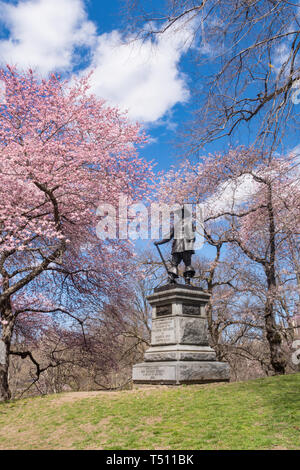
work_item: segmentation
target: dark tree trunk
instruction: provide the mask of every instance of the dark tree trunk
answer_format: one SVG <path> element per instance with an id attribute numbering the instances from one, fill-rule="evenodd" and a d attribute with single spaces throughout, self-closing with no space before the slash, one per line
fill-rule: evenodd
<path id="1" fill-rule="evenodd" d="M 11 341 L 14 325 L 14 317 L 11 310 L 10 306 L 10 302 L 8 301 L 1 311 L 1 328 L 0 351 L 0 402 L 10 400 L 11 396 L 8 379 L 10 353 L 10 349 Z"/>
<path id="2" fill-rule="evenodd" d="M 210 298 L 206 307 L 206 311 L 208 328 L 210 339 L 211 346 L 214 350 L 218 361 L 224 361 L 224 356 L 221 345 L 219 344 L 220 336 L 218 329 L 218 324 L 215 323 L 213 319 L 213 308 L 211 298 Z M 216 255 L 213 264 L 210 269 L 209 274 L 206 280 L 207 284 L 207 290 L 211 297 L 213 293 L 214 283 L 213 281 L 215 272 L 219 262 L 221 253 L 222 243 L 213 243 L 216 248 Z M 207 232 L 206 235 L 211 243 L 213 240 Z"/>
<path id="3" fill-rule="evenodd" d="M 273 296 L 275 288 L 275 276 L 272 269 L 267 271 L 268 291 L 268 296 L 265 307 L 265 321 L 266 337 L 269 344 L 270 354 L 270 359 L 271 365 L 276 375 L 280 375 L 285 374 L 286 365 L 286 361 L 282 349 L 282 338 L 280 333 L 276 324 L 274 308 L 274 303 Z"/>
<path id="4" fill-rule="evenodd" d="M 274 319 L 273 314 L 267 311 L 265 314 L 265 318 L 266 336 L 269 344 L 270 352 L 270 358 L 272 367 L 276 375 L 280 375 L 285 374 L 286 362 L 282 350 L 282 341 L 281 336 L 276 326 Z"/>
<path id="5" fill-rule="evenodd" d="M 265 306 L 265 322 L 266 336 L 269 344 L 270 352 L 270 361 L 273 369 L 276 375 L 280 375 L 285 374 L 286 362 L 282 349 L 282 340 L 281 335 L 276 324 L 274 308 L 274 297 L 276 290 L 276 268 L 275 264 L 276 258 L 275 225 L 275 221 L 272 200 L 272 187 L 269 185 L 268 197 L 269 195 L 268 206 L 269 225 L 270 245 L 269 251 L 270 255 L 269 262 L 265 267 L 268 288 L 267 293 L 267 298 Z"/>
<path id="6" fill-rule="evenodd" d="M 223 355 L 221 347 L 219 343 L 219 334 L 217 326 L 214 323 L 212 313 L 213 315 L 213 311 L 211 302 L 209 299 L 208 305 L 207 303 L 206 309 L 208 328 L 210 338 L 211 346 L 214 350 L 216 352 L 216 356 L 218 361 L 223 361 L 224 359 L 224 355 Z"/>

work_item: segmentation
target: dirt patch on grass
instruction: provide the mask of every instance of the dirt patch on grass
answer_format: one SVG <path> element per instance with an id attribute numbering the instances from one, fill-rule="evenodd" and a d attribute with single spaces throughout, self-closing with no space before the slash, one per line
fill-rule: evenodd
<path id="1" fill-rule="evenodd" d="M 171 390 L 182 390 L 187 389 L 198 390 L 217 387 L 227 385 L 223 383 L 212 383 L 210 384 L 193 384 L 186 386 L 182 385 L 182 386 L 154 385 L 156 386 L 147 385 L 140 387 L 134 388 L 130 390 L 110 391 L 90 391 L 74 392 L 70 392 L 59 394 L 54 396 L 52 403 L 62 404 L 63 403 L 71 403 L 75 401 L 80 400 L 98 397 L 109 398 L 115 399 L 125 395 L 133 395 L 148 396 L 156 392 L 167 392 Z"/>
<path id="2" fill-rule="evenodd" d="M 125 395 L 140 395 L 141 397 L 151 395 L 155 389 L 150 387 L 149 388 L 137 389 L 122 391 L 97 391 L 75 392 L 71 392 L 60 394 L 55 395 L 51 403 L 63 404 L 61 403 L 68 403 L 80 400 L 99 397 L 115 399 L 119 398 Z M 163 390 L 167 391 L 169 387 L 165 387 Z"/>
<path id="3" fill-rule="evenodd" d="M 60 394 L 56 395 L 54 399 L 53 398 L 52 403 L 56 403 L 59 404 L 73 402 L 79 400 L 90 398 L 95 398 L 95 397 L 103 395 L 104 392 L 96 391 L 92 392 L 72 392 L 64 394 Z"/>
<path id="4" fill-rule="evenodd" d="M 73 438 L 70 434 L 70 431 L 63 425 L 57 427 L 55 433 L 55 440 L 50 433 L 48 437 L 44 436 L 42 440 L 37 428 L 34 427 L 20 430 L 10 429 L 7 427 L 2 429 L 3 433 L 2 436 L 5 436 L 6 440 L 0 444 L 0 450 L 13 450 L 18 449 L 22 450 L 33 449 L 50 449 L 60 447 L 60 442 L 63 442 L 63 448 L 70 448 L 73 442 Z"/>
<path id="5" fill-rule="evenodd" d="M 153 425 L 158 424 L 162 422 L 162 417 L 151 417 L 146 419 L 146 424 L 149 425 Z"/>
<path id="6" fill-rule="evenodd" d="M 88 423 L 80 426 L 81 430 L 82 430 L 87 433 L 92 433 L 96 432 L 101 434 L 106 431 L 107 427 L 110 423 L 111 419 L 111 417 L 107 417 L 102 419 L 96 424 Z"/>

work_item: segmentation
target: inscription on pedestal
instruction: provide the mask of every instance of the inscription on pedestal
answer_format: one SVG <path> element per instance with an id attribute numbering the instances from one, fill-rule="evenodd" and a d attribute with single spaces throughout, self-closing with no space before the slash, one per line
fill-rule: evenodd
<path id="1" fill-rule="evenodd" d="M 176 343 L 175 332 L 175 323 L 174 319 L 169 318 L 167 319 L 153 320 L 152 331 L 152 345 L 165 344 L 172 344 Z"/>
<path id="2" fill-rule="evenodd" d="M 176 370 L 175 366 L 163 365 L 144 366 L 143 364 L 139 364 L 133 368 L 133 380 L 138 381 L 146 381 L 144 382 L 153 381 L 157 382 L 162 381 L 176 381 Z"/>

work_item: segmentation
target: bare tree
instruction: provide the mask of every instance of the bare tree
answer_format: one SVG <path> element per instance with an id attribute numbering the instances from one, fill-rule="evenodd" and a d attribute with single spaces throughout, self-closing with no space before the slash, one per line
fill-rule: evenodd
<path id="1" fill-rule="evenodd" d="M 147 38 L 165 34 L 174 34 L 183 29 L 189 32 L 190 52 L 195 58 L 197 65 L 195 75 L 196 81 L 193 98 L 195 112 L 193 121 L 187 125 L 183 137 L 183 146 L 187 145 L 190 153 L 197 153 L 204 145 L 222 137 L 233 137 L 238 132 L 245 133 L 249 131 L 253 143 L 267 148 L 270 153 L 283 142 L 285 132 L 299 129 L 299 113 L 293 103 L 299 102 L 297 98 L 300 87 L 299 51 L 300 43 L 299 3 L 290 1 L 278 0 L 173 0 L 162 2 L 153 10 L 151 3 L 147 4 L 129 0 L 132 27 L 139 38 Z"/>

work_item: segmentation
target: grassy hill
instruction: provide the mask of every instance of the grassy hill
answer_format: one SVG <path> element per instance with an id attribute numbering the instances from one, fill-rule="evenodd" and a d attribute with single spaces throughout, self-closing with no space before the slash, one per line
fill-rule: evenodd
<path id="1" fill-rule="evenodd" d="M 0 405 L 0 449 L 192 449 L 300 449 L 300 373 L 286 376 L 262 379 L 241 383 L 188 386 L 174 388 L 147 389 L 117 392 L 81 392 L 26 399 Z"/>

